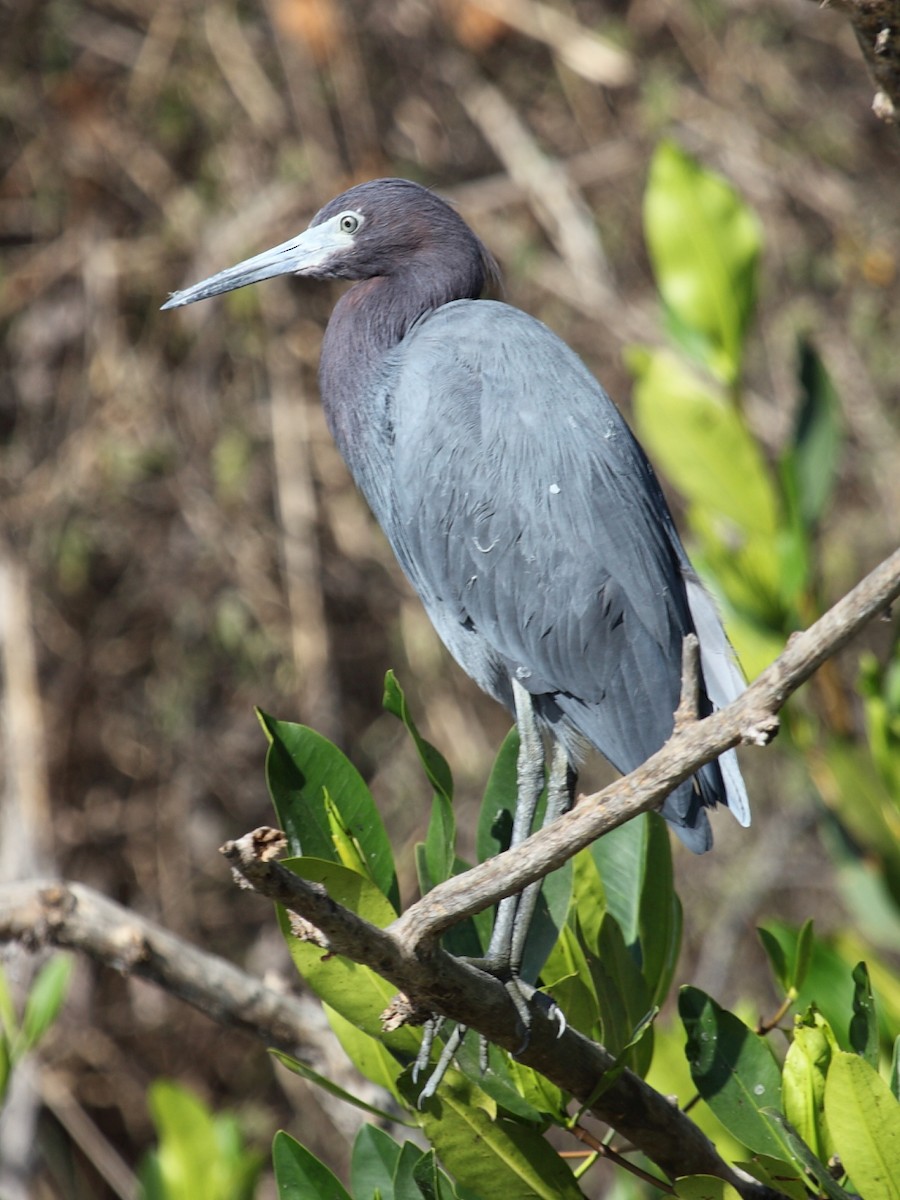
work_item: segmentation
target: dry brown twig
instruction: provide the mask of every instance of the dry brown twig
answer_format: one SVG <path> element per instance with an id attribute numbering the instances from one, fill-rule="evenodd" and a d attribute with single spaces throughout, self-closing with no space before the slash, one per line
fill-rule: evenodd
<path id="1" fill-rule="evenodd" d="M 497 17 L 520 33 L 546 44 L 565 65 L 591 83 L 608 88 L 624 87 L 633 82 L 636 72 L 634 56 L 564 12 L 536 0 L 474 0 L 475 6 Z"/>
<path id="2" fill-rule="evenodd" d="M 671 1174 L 707 1173 L 729 1181 L 742 1197 L 769 1200 L 777 1194 L 731 1167 L 687 1116 L 636 1076 L 626 1070 L 596 1098 L 598 1080 L 615 1065 L 611 1054 L 571 1029 L 559 1037 L 557 1027 L 537 1012 L 527 1047 L 522 1051 L 510 999 L 501 982 L 440 950 L 436 941 L 442 931 L 553 870 L 605 832 L 658 805 L 670 789 L 727 748 L 741 742 L 765 746 L 777 732 L 778 713 L 789 696 L 868 622 L 900 596 L 900 553 L 899 549 L 806 631 L 794 636 L 780 657 L 732 704 L 702 721 L 691 715 L 695 653 L 689 644 L 684 651 L 685 678 L 677 728 L 669 742 L 636 771 L 597 794 L 583 798 L 574 810 L 518 847 L 436 887 L 386 929 L 379 929 L 330 899 L 324 887 L 300 879 L 275 860 L 285 845 L 282 833 L 260 829 L 222 847 L 241 885 L 280 903 L 314 927 L 327 949 L 371 968 L 403 990 L 402 1011 L 439 1011 L 483 1034 L 590 1107 L 591 1111 Z M 81 887 L 34 883 L 9 886 L 0 892 L 0 939 L 78 948 L 114 966 L 145 975 L 224 1022 L 256 1030 L 276 1044 L 298 1043 L 296 1024 L 285 1034 L 283 1022 L 292 1002 L 266 990 L 239 971 Z"/>

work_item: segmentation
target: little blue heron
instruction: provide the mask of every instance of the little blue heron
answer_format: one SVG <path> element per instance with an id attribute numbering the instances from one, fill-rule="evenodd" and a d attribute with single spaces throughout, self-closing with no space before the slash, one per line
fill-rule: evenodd
<path id="1" fill-rule="evenodd" d="M 542 323 L 509 305 L 479 298 L 496 268 L 488 251 L 450 205 L 420 184 L 384 178 L 354 187 L 324 205 L 301 235 L 173 295 L 163 307 L 174 308 L 282 274 L 358 281 L 338 301 L 326 329 L 320 362 L 321 401 L 335 442 L 448 651 L 481 688 L 513 712 L 520 737 L 517 805 L 511 844 L 528 837 L 544 782 L 543 733 L 553 745 L 545 820 L 551 820 L 571 803 L 577 762 L 586 743 L 597 748 L 619 772 L 628 773 L 661 747 L 671 734 L 680 692 L 683 638 L 694 631 L 700 640 L 701 716 L 732 701 L 745 686 L 715 608 L 692 568 L 651 465 L 620 413 L 577 356 Z M 750 820 L 746 790 L 732 750 L 674 789 L 660 810 L 681 840 L 698 854 L 713 845 L 706 809 L 723 802 L 743 826 Z M 504 980 L 515 984 L 539 884 L 501 903 L 487 959 Z"/>

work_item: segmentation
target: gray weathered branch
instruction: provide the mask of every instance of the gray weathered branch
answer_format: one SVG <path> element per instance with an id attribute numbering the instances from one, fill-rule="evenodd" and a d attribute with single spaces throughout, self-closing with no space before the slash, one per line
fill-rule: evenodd
<path id="1" fill-rule="evenodd" d="M 93 959 L 124 974 L 143 977 L 190 1004 L 222 1024 L 254 1034 L 268 1044 L 307 1061 L 317 1056 L 314 1044 L 305 1032 L 307 1021 L 303 1006 L 291 995 L 283 995 L 218 956 L 210 954 L 84 885 L 46 880 L 33 880 L 0 885 L 0 942 L 17 941 L 31 949 L 48 946 L 79 951 Z"/>
<path id="2" fill-rule="evenodd" d="M 522 1049 L 518 1018 L 508 992 L 498 980 L 429 943 L 414 943 L 395 934 L 396 925 L 382 931 L 330 899 L 323 887 L 299 878 L 270 857 L 278 832 L 262 828 L 222 847 L 235 872 L 254 890 L 298 914 L 321 932 L 328 951 L 371 967 L 404 993 L 390 1010 L 392 1023 L 401 1014 L 441 1012 L 482 1034 L 574 1096 L 672 1175 L 709 1174 L 728 1180 L 746 1200 L 770 1200 L 779 1195 L 731 1167 L 719 1155 L 711 1141 L 677 1106 L 627 1069 L 591 1102 L 603 1075 L 616 1065 L 613 1055 L 571 1028 L 559 1037 L 558 1026 L 536 1008 L 527 1048 Z"/>

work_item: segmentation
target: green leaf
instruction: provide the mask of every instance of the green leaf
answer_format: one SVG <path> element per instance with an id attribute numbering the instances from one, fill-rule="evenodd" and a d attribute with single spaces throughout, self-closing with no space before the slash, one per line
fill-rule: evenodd
<path id="1" fill-rule="evenodd" d="M 869 1200 L 900 1200 L 900 1105 L 878 1073 L 866 1060 L 855 1054 L 839 1052 L 834 1055 L 826 1082 L 825 1112 L 836 1149 L 856 1191 Z"/>
<path id="2" fill-rule="evenodd" d="M 633 399 L 635 418 L 640 436 L 651 458 L 690 503 L 728 520 L 733 526 L 729 533 L 732 542 L 756 534 L 761 535 L 759 554 L 767 578 L 776 586 L 779 561 L 773 540 L 780 527 L 778 498 L 758 446 L 740 413 L 680 360 L 664 350 L 629 356 L 629 365 L 636 377 Z"/>
<path id="3" fill-rule="evenodd" d="M 840 405 L 835 387 L 817 351 L 810 341 L 803 337 L 799 345 L 799 378 L 801 386 L 801 401 L 797 414 L 791 443 L 782 460 L 782 472 L 789 479 L 788 487 L 795 493 L 798 512 L 806 530 L 812 530 L 823 513 L 833 490 L 841 442 Z"/>
<path id="4" fill-rule="evenodd" d="M 453 785 L 452 774 L 445 758 L 434 746 L 421 736 L 409 710 L 405 695 L 392 670 L 386 673 L 383 707 L 402 722 L 413 740 L 426 775 L 434 791 L 449 802 L 453 800 Z"/>
<path id="5" fill-rule="evenodd" d="M 810 1177 L 815 1180 L 821 1194 L 832 1200 L 854 1200 L 834 1180 L 827 1166 L 814 1155 L 780 1111 L 770 1108 L 764 1108 L 763 1113 L 782 1134 L 795 1163 L 803 1168 Z"/>
<path id="6" fill-rule="evenodd" d="M 669 1024 L 662 1018 L 657 1020 L 654 1030 L 654 1056 L 647 1078 L 648 1084 L 662 1094 L 678 1098 L 681 1108 L 691 1102 L 690 1115 L 692 1120 L 715 1144 L 721 1156 L 729 1161 L 746 1154 L 745 1144 L 729 1132 L 702 1098 L 696 1100 L 697 1090 L 690 1073 L 690 1065 L 684 1051 L 684 1034 L 682 1024 L 674 1014 Z"/>
<path id="7" fill-rule="evenodd" d="M 893 963 L 884 958 L 872 956 L 869 961 L 869 971 L 873 990 L 878 999 L 877 1011 L 879 1028 L 883 1036 L 891 1037 L 900 1026 L 900 978 Z M 858 962 L 862 954 L 871 953 L 871 948 L 864 945 L 854 931 L 847 929 L 835 935 L 835 945 L 847 965 Z"/>
<path id="8" fill-rule="evenodd" d="M 436 1156 L 432 1149 L 421 1156 L 414 1169 L 414 1179 L 424 1200 L 455 1200 L 455 1193 L 451 1181 L 438 1166 Z"/>
<path id="9" fill-rule="evenodd" d="M 608 911 L 614 917 L 627 945 L 633 949 L 636 960 L 640 966 L 639 932 L 641 899 L 646 869 L 647 847 L 650 836 L 650 822 L 646 813 L 610 831 L 593 843 L 589 848 L 601 879 Z"/>
<path id="10" fill-rule="evenodd" d="M 799 932 L 792 964 L 790 983 L 791 989 L 798 992 L 802 988 L 807 976 L 812 958 L 814 942 L 814 924 L 811 918 L 805 921 Z"/>
<path id="11" fill-rule="evenodd" d="M 853 1016 L 850 1023 L 849 1038 L 852 1049 L 861 1056 L 873 1067 L 877 1069 L 879 1058 L 879 1033 L 875 1002 L 867 968 L 865 962 L 859 962 L 852 971 L 854 985 L 853 1008 Z"/>
<path id="12" fill-rule="evenodd" d="M 566 1016 L 568 1024 L 592 1039 L 596 1034 L 600 1017 L 600 1008 L 592 976 L 583 947 L 575 931 L 567 925 L 561 929 L 559 937 L 545 964 L 543 976 L 555 1002 Z"/>
<path id="13" fill-rule="evenodd" d="M 817 1195 L 828 1196 L 828 1200 L 854 1200 L 835 1181 L 827 1166 L 817 1158 L 784 1115 L 777 1109 L 763 1109 L 763 1115 L 768 1117 L 774 1128 L 779 1129 L 793 1157 L 793 1162 L 803 1170 L 810 1180 L 815 1180 Z"/>
<path id="14" fill-rule="evenodd" d="M 723 1180 L 709 1175 L 696 1175 L 678 1179 L 674 1194 L 681 1200 L 740 1200 L 740 1194 L 729 1184 Z"/>
<path id="15" fill-rule="evenodd" d="M 0 1032 L 4 1033 L 11 1042 L 19 1031 L 16 1011 L 6 974 L 0 965 Z"/>
<path id="16" fill-rule="evenodd" d="M 427 873 L 419 872 L 420 887 L 424 893 L 452 876 L 455 857 L 456 829 L 452 802 L 453 798 L 453 781 L 449 765 L 441 753 L 420 734 L 409 709 L 405 694 L 392 671 L 387 671 L 382 707 L 401 721 L 412 739 L 427 778 L 433 790 L 432 812 L 425 843 L 424 862 Z"/>
<path id="17" fill-rule="evenodd" d="M 332 799 L 326 787 L 323 798 L 333 846 L 338 862 L 359 874 L 371 877 L 364 854 L 350 827 L 345 823 L 339 808 Z"/>
<path id="18" fill-rule="evenodd" d="M 279 1200 L 352 1200 L 352 1198 L 333 1173 L 308 1150 L 284 1131 L 278 1131 L 273 1142 L 273 1162 Z"/>
<path id="19" fill-rule="evenodd" d="M 757 267 L 762 241 L 758 220 L 725 179 L 701 166 L 672 142 L 663 141 L 655 153 L 644 198 L 644 223 L 645 235 L 658 287 L 670 317 L 670 330 L 687 350 L 701 358 L 713 373 L 731 385 L 738 381 L 744 340 L 756 301 Z"/>
<path id="20" fill-rule="evenodd" d="M 578 930 L 585 945 L 597 945 L 601 921 L 607 910 L 605 891 L 592 852 L 592 848 L 588 847 L 580 852 L 571 860 L 573 865 L 573 902 L 567 919 L 570 926 Z"/>
<path id="21" fill-rule="evenodd" d="M 533 1105 L 529 1096 L 534 1094 L 543 1078 L 529 1068 L 524 1067 L 496 1046 L 488 1045 L 488 1069 L 483 1073 L 481 1069 L 479 1039 L 473 1035 L 465 1038 L 456 1056 L 456 1062 L 461 1072 L 477 1083 L 478 1088 L 493 1100 L 500 1111 L 519 1120 L 542 1128 L 546 1127 L 546 1119 L 542 1111 Z M 554 1086 L 547 1083 L 548 1089 Z"/>
<path id="22" fill-rule="evenodd" d="M 423 1129 L 441 1161 L 463 1187 L 470 1188 L 481 1196 L 514 1197 L 519 1200 L 578 1200 L 582 1194 L 569 1168 L 537 1130 L 496 1116 L 476 1087 L 455 1072 L 450 1072 L 433 1100 L 428 1102 L 423 1114 Z"/>
<path id="23" fill-rule="evenodd" d="M 768 959 L 772 971 L 782 991 L 787 994 L 791 987 L 790 978 L 791 974 L 785 952 L 779 939 L 765 927 L 757 927 L 757 934 Z"/>
<path id="24" fill-rule="evenodd" d="M 694 1083 L 700 1094 L 723 1124 L 750 1149 L 777 1158 L 785 1157 L 786 1146 L 783 1136 L 760 1111 L 765 1106 L 781 1106 L 781 1081 L 779 1069 L 765 1040 L 757 1035 L 735 1016 L 725 1010 L 699 989 L 684 986 L 679 994 L 679 1010 L 687 1035 L 686 1051 Z"/>
<path id="25" fill-rule="evenodd" d="M 784 1112 L 788 1120 L 803 1140 L 822 1162 L 828 1162 L 833 1150 L 824 1116 L 825 1082 L 833 1053 L 838 1050 L 837 1042 L 825 1019 L 815 1009 L 811 1009 L 796 1021 L 792 1041 L 783 1064 L 782 1079 Z"/>
<path id="26" fill-rule="evenodd" d="M 361 1075 L 393 1095 L 399 1100 L 401 1096 L 398 1080 L 411 1055 L 402 1048 L 398 1048 L 392 1036 L 390 1049 L 384 1034 L 377 1036 L 367 1032 L 345 1017 L 336 1009 L 324 1002 L 323 1010 L 342 1048 Z M 400 1117 L 394 1116 L 390 1120 L 399 1121 Z M 419 1036 L 413 1032 L 414 1039 Z"/>
<path id="27" fill-rule="evenodd" d="M 825 1018 L 841 1045 L 845 1045 L 847 1016 L 852 1000 L 852 985 L 844 959 L 820 937 L 811 941 L 808 969 L 797 995 L 797 1003 L 802 1009 L 814 1003 Z M 770 920 L 764 925 L 769 937 L 780 945 L 786 962 L 794 964 L 797 960 L 797 951 L 801 931 L 782 922 Z M 789 968 L 788 981 L 793 970 L 793 965 Z"/>
<path id="28" fill-rule="evenodd" d="M 394 1200 L 394 1176 L 402 1149 L 387 1133 L 373 1125 L 363 1125 L 359 1131 L 354 1142 L 351 1159 L 351 1185 L 354 1195 L 359 1198 L 372 1197 L 380 1192 L 381 1200 Z"/>
<path id="29" fill-rule="evenodd" d="M 312 990 L 353 1025 L 384 1042 L 393 1051 L 403 1056 L 415 1056 L 419 1041 L 419 1036 L 407 1027 L 382 1035 L 379 1017 L 397 990 L 387 981 L 366 967 L 325 951 L 311 942 L 300 940 L 291 933 L 290 920 L 284 909 L 278 906 L 279 921 L 295 965 Z M 349 908 L 374 925 L 385 927 L 395 919 L 396 913 L 388 899 L 369 879 L 336 863 L 313 858 L 285 859 L 282 865 L 304 879 L 324 886 L 332 900 Z"/>
<path id="30" fill-rule="evenodd" d="M 521 1096 L 538 1118 L 535 1124 L 545 1123 L 551 1121 L 557 1124 L 565 1124 L 568 1095 L 540 1073 L 509 1057 L 508 1062 L 509 1072 Z"/>
<path id="31" fill-rule="evenodd" d="M 276 720 L 257 709 L 257 714 L 269 741 L 266 763 L 266 779 L 280 827 L 287 834 L 291 855 L 341 862 L 340 854 L 335 846 L 327 810 L 326 793 L 332 798 L 341 816 L 342 824 L 359 847 L 370 877 L 395 907 L 399 909 L 399 892 L 394 868 L 392 851 L 379 812 L 363 779 L 345 756 L 325 738 L 305 726 Z"/>
<path id="32" fill-rule="evenodd" d="M 607 913 L 601 925 L 597 946 L 587 958 L 598 1000 L 603 1033 L 602 1040 L 607 1049 L 616 1056 L 622 1056 L 624 1062 L 639 1075 L 645 1075 L 651 1059 L 653 1043 L 652 1030 L 647 1030 L 644 1036 L 636 1038 L 637 1031 L 644 1025 L 652 1007 L 646 983 L 627 946 L 617 922 L 611 913 Z"/>
<path id="33" fill-rule="evenodd" d="M 72 959 L 68 954 L 55 955 L 44 964 L 37 974 L 27 996 L 21 1031 L 26 1047 L 30 1049 L 37 1044 L 57 1018 L 66 995 L 72 968 Z"/>
<path id="34" fill-rule="evenodd" d="M 890 1075 L 890 1088 L 892 1093 L 899 1102 L 900 1100 L 900 1034 L 895 1039 L 893 1047 Z"/>
<path id="35" fill-rule="evenodd" d="M 422 1200 L 422 1194 L 416 1181 L 415 1175 L 416 1169 L 423 1155 L 422 1150 L 411 1142 L 406 1142 L 402 1148 L 396 1167 L 392 1183 L 394 1200 Z"/>
<path id="36" fill-rule="evenodd" d="M 168 1200 L 251 1200 L 260 1164 L 257 1156 L 244 1150 L 233 1117 L 212 1114 L 199 1099 L 176 1083 L 158 1079 L 149 1089 L 148 1101 L 159 1138 L 159 1148 L 146 1165 L 146 1176 L 154 1193 Z"/>
<path id="37" fill-rule="evenodd" d="M 751 1161 L 735 1161 L 734 1165 L 759 1181 L 768 1185 L 793 1200 L 809 1200 L 809 1190 L 806 1184 L 806 1173 L 780 1159 L 774 1159 L 764 1155 L 755 1155 Z"/>
<path id="38" fill-rule="evenodd" d="M 269 1048 L 269 1054 L 290 1071 L 321 1088 L 341 1100 L 386 1122 L 395 1123 L 401 1120 L 396 1111 L 390 1113 L 367 1103 L 353 1093 L 347 1091 L 299 1060 L 277 1049 Z M 389 1053 L 382 1047 L 385 1054 Z"/>
<path id="39" fill-rule="evenodd" d="M 757 934 L 769 960 L 773 972 L 786 998 L 795 999 L 803 986 L 812 960 L 814 945 L 814 925 L 812 919 L 808 919 L 800 929 L 796 939 L 792 941 L 789 955 L 787 948 L 777 936 L 764 927 L 757 928 Z"/>
<path id="40" fill-rule="evenodd" d="M 479 814 L 476 835 L 476 850 L 479 863 L 508 848 L 512 825 L 512 816 L 517 802 L 517 763 L 519 748 L 519 736 L 514 726 L 506 736 L 496 756 L 485 790 Z"/>
<path id="41" fill-rule="evenodd" d="M 671 843 L 665 822 L 657 814 L 651 813 L 649 823 L 643 884 L 640 897 L 639 934 L 642 973 L 647 984 L 650 1003 L 661 1007 L 668 994 L 680 954 L 683 923 L 681 902 L 675 890 L 672 864 Z"/>
<path id="42" fill-rule="evenodd" d="M 427 888 L 420 875 L 420 887 L 424 894 L 437 884 L 451 877 L 455 860 L 456 827 L 452 805 L 447 798 L 436 792 L 433 796 L 431 815 L 424 845 L 424 861 L 427 871 Z"/>
<path id="43" fill-rule="evenodd" d="M 541 973 L 565 923 L 571 902 L 573 873 L 571 862 L 567 862 L 544 879 L 532 922 L 527 934 L 521 970 L 521 977 L 528 981 L 536 981 Z"/>
<path id="44" fill-rule="evenodd" d="M 667 993 L 677 961 L 681 936 L 681 907 L 674 890 L 670 840 L 663 820 L 656 813 L 641 816 L 612 831 L 594 843 L 589 849 L 601 880 L 605 906 L 616 919 L 636 965 L 641 969 L 648 988 L 648 1005 L 660 1003 Z"/>

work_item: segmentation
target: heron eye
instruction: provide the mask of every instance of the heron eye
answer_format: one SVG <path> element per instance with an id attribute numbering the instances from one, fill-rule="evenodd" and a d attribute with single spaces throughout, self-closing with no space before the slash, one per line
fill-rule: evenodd
<path id="1" fill-rule="evenodd" d="M 349 234 L 355 233 L 361 225 L 361 219 L 356 213 L 345 213 L 340 218 L 339 223 L 339 227 L 342 232 Z"/>

